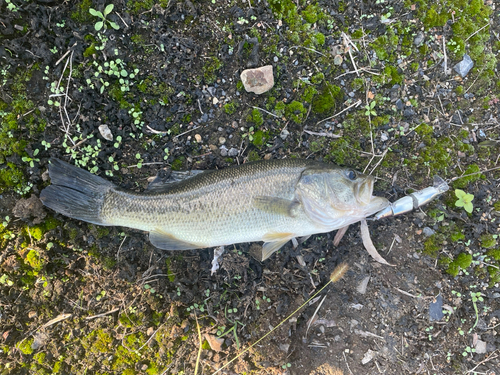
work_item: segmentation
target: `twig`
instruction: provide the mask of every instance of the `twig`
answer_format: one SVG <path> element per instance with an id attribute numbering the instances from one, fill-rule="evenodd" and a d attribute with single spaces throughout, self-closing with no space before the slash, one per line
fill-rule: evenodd
<path id="1" fill-rule="evenodd" d="M 316 125 L 318 125 L 323 122 L 327 121 L 333 118 L 334 118 L 339 115 L 346 111 L 347 111 L 353 107 L 355 107 L 359 106 L 362 102 L 363 101 L 359 100 L 358 101 L 348 107 L 337 113 L 332 116 L 329 117 L 319 121 Z"/>
<path id="2" fill-rule="evenodd" d="M 312 135 L 327 137 L 334 138 L 340 138 L 343 136 L 335 134 L 326 132 L 320 132 L 320 133 L 307 130 L 304 130 L 305 133 Z"/>
<path id="3" fill-rule="evenodd" d="M 270 112 L 259 107 L 253 106 L 251 106 L 252 108 L 260 110 L 276 118 L 280 118 L 280 117 Z"/>
<path id="4" fill-rule="evenodd" d="M 473 33 L 467 38 L 465 39 L 464 43 L 468 41 L 469 39 L 482 30 L 487 27 L 491 25 L 488 23 Z"/>
<path id="5" fill-rule="evenodd" d="M 127 23 L 126 23 L 118 12 L 115 12 L 122 21 L 127 28 L 129 27 Z M 167 6 L 168 8 L 168 3 Z"/>
<path id="6" fill-rule="evenodd" d="M 343 43 L 346 48 L 348 52 L 353 66 L 355 71 L 356 75 L 359 76 L 359 72 L 354 60 L 354 58 L 351 51 L 351 46 L 357 51 L 358 51 L 357 47 L 355 45 L 350 39 L 344 32 L 342 32 L 343 42 Z"/>
<path id="7" fill-rule="evenodd" d="M 305 337 L 307 337 L 307 334 L 310 327 L 316 315 L 321 307 L 327 296 L 328 295 L 325 295 L 322 300 L 319 304 L 309 321 L 306 330 Z"/>
<path id="8" fill-rule="evenodd" d="M 481 174 L 496 170 L 500 169 L 500 167 L 496 167 L 494 168 L 489 169 L 482 171 L 476 172 L 469 174 L 453 178 L 446 182 L 450 183 L 458 179 L 470 176 L 478 174 Z"/>
<path id="9" fill-rule="evenodd" d="M 444 71 L 445 75 L 447 75 L 449 74 L 447 66 L 447 57 L 446 50 L 445 37 L 443 34 L 442 39 L 443 50 L 444 58 Z"/>
<path id="10" fill-rule="evenodd" d="M 188 133 L 197 129 L 199 128 L 195 126 L 195 127 L 180 134 L 175 136 L 175 137 L 172 138 L 177 138 Z"/>
<path id="11" fill-rule="evenodd" d="M 119 308 L 115 308 L 107 312 L 100 314 L 84 318 L 87 320 L 90 320 L 96 318 L 102 317 L 113 313 L 119 311 Z"/>

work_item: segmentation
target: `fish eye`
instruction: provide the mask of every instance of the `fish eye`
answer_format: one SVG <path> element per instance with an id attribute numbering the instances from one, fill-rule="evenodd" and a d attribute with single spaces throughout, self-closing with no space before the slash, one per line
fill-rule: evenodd
<path id="1" fill-rule="evenodd" d="M 357 175 L 355 171 L 351 170 L 347 170 L 345 173 L 346 176 L 349 180 L 354 181 L 357 177 Z"/>

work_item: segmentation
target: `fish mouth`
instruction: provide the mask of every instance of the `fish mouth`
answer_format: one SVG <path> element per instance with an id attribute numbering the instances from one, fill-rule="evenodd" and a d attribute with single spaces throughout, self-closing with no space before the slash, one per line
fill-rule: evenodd
<path id="1" fill-rule="evenodd" d="M 356 185 L 355 188 L 355 196 L 358 202 L 363 205 L 367 205 L 371 203 L 373 197 L 372 196 L 375 178 L 369 174 L 363 182 Z"/>
<path id="2" fill-rule="evenodd" d="M 366 211 L 373 213 L 381 210 L 388 206 L 389 202 L 386 198 L 375 196 L 372 195 L 374 186 L 375 178 L 371 175 L 366 177 L 365 181 L 364 181 L 356 186 L 356 197 L 359 203 L 364 206 Z"/>

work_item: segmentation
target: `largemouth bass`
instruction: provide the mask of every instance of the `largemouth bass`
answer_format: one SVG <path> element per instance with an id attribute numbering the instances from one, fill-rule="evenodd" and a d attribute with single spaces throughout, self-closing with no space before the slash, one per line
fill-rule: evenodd
<path id="1" fill-rule="evenodd" d="M 129 227 L 149 232 L 150 242 L 158 248 L 169 250 L 185 250 L 221 246 L 245 242 L 264 241 L 262 259 L 264 260 L 292 239 L 330 231 L 348 226 L 384 209 L 390 204 L 386 198 L 373 196 L 374 178 L 349 169 L 310 160 L 291 159 L 259 161 L 219 170 L 204 171 L 174 182 L 153 183 L 151 188 L 142 193 L 127 191 L 102 178 L 57 159 L 52 159 L 48 170 L 52 184 L 41 192 L 40 198 L 44 205 L 68 217 L 99 225 Z"/>

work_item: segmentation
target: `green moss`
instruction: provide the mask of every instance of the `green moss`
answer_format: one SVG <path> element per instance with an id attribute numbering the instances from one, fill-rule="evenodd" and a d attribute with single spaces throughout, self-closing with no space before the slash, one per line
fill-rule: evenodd
<path id="1" fill-rule="evenodd" d="M 130 13 L 136 15 L 145 11 L 152 9 L 156 1 L 152 0 L 146 0 L 138 1 L 130 0 L 127 2 L 127 6 L 130 10 Z"/>
<path id="2" fill-rule="evenodd" d="M 472 261 L 472 255 L 470 254 L 465 253 L 461 253 L 450 263 L 446 272 L 454 277 L 458 275 L 458 274 L 461 269 L 465 270 L 466 269 L 471 265 Z"/>
<path id="3" fill-rule="evenodd" d="M 442 244 L 445 239 L 444 235 L 440 233 L 435 233 L 427 239 L 424 243 L 424 248 L 423 253 L 433 258 L 436 258 L 439 252 L 442 248 Z"/>
<path id="4" fill-rule="evenodd" d="M 37 363 L 41 365 L 45 364 L 46 354 L 42 352 L 41 352 L 34 354 L 33 358 Z"/>
<path id="5" fill-rule="evenodd" d="M 459 228 L 450 235 L 450 239 L 455 242 L 457 242 L 465 239 L 465 236 L 460 229 Z"/>
<path id="6" fill-rule="evenodd" d="M 253 137 L 252 144 L 255 146 L 260 148 L 261 147 L 265 144 L 267 138 L 267 134 L 261 130 L 257 130 L 259 131 L 254 132 Z"/>
<path id="7" fill-rule="evenodd" d="M 315 96 L 312 102 L 312 112 L 319 114 L 328 114 L 333 113 L 336 107 L 343 99 L 343 94 L 341 88 L 335 85 L 329 83 L 325 83 L 319 95 Z"/>
<path id="8" fill-rule="evenodd" d="M 323 46 L 325 42 L 325 35 L 319 32 L 314 34 L 315 42 L 316 45 Z"/>
<path id="9" fill-rule="evenodd" d="M 253 122 L 257 127 L 263 124 L 264 121 L 261 113 L 259 109 L 254 108 L 253 110 L 252 108 L 251 114 L 247 117 L 247 121 L 249 122 Z"/>
<path id="10" fill-rule="evenodd" d="M 324 73 L 320 72 L 319 72 L 315 74 L 311 77 L 311 83 L 315 84 L 319 84 L 323 81 L 325 77 Z"/>
<path id="11" fill-rule="evenodd" d="M 436 27 L 440 27 L 444 26 L 448 19 L 449 15 L 445 12 L 438 12 L 436 5 L 432 5 L 428 10 L 423 21 L 425 27 L 428 28 Z"/>
<path id="12" fill-rule="evenodd" d="M 404 75 L 398 73 L 398 69 L 394 66 L 389 65 L 384 68 L 384 74 L 386 74 L 389 78 L 390 76 L 390 80 L 388 83 L 391 85 L 397 84 L 401 84 L 403 80 Z"/>
<path id="13" fill-rule="evenodd" d="M 83 53 L 84 58 L 85 57 L 89 57 L 95 54 L 96 54 L 97 50 L 96 51 L 95 44 L 93 43 L 88 47 L 87 47 Z"/>
<path id="14" fill-rule="evenodd" d="M 170 282 L 174 282 L 175 280 L 175 273 L 171 271 L 171 259 L 170 257 L 166 259 L 166 264 L 167 276 Z"/>
<path id="15" fill-rule="evenodd" d="M 498 201 L 496 201 L 493 205 L 493 206 L 495 210 L 495 211 L 499 211 L 500 213 L 500 200 Z"/>
<path id="16" fill-rule="evenodd" d="M 286 104 L 284 102 L 280 101 L 276 103 L 274 110 L 275 114 L 280 117 L 284 116 L 286 108 Z"/>
<path id="17" fill-rule="evenodd" d="M 304 90 L 304 92 L 302 96 L 301 95 L 301 100 L 304 102 L 311 103 L 314 97 L 317 93 L 318 92 L 314 86 L 306 86 Z"/>
<path id="18" fill-rule="evenodd" d="M 81 340 L 82 345 L 85 349 L 90 351 L 91 353 L 99 355 L 111 352 L 113 349 L 112 347 L 113 339 L 110 334 L 102 330 L 97 330 L 92 332 Z"/>
<path id="19" fill-rule="evenodd" d="M 224 105 L 224 110 L 226 114 L 231 115 L 235 113 L 237 108 L 234 102 L 229 102 Z"/>
<path id="20" fill-rule="evenodd" d="M 213 84 L 216 80 L 216 73 L 222 66 L 222 64 L 219 59 L 215 57 L 212 57 L 208 59 L 203 67 L 203 73 L 204 79 L 206 84 Z"/>
<path id="21" fill-rule="evenodd" d="M 88 23 L 92 21 L 94 17 L 89 13 L 89 10 L 92 6 L 92 0 L 84 0 L 74 5 L 76 10 L 71 13 L 71 19 L 72 19 L 77 22 L 84 23 Z"/>
<path id="22" fill-rule="evenodd" d="M 33 270 L 37 272 L 41 271 L 44 266 L 46 262 L 40 257 L 40 253 L 32 248 L 27 254 L 25 258 L 25 263 L 29 265 Z"/>
<path id="23" fill-rule="evenodd" d="M 497 261 L 500 261 L 500 248 L 495 248 L 497 249 L 491 249 L 486 252 L 487 255 L 491 257 Z"/>
<path id="24" fill-rule="evenodd" d="M 483 248 L 491 248 L 497 245 L 497 241 L 495 237 L 493 235 L 489 234 L 482 234 L 480 238 L 480 243 Z"/>
<path id="25" fill-rule="evenodd" d="M 183 165 L 183 160 L 179 159 L 175 159 L 172 163 L 171 168 L 175 171 L 180 171 L 182 169 Z"/>
<path id="26" fill-rule="evenodd" d="M 33 353 L 32 344 L 34 340 L 33 338 L 29 338 L 18 343 L 16 347 L 17 347 L 18 351 L 19 349 L 23 354 L 27 355 L 31 355 Z"/>
<path id="27" fill-rule="evenodd" d="M 481 179 L 482 179 L 486 178 L 481 173 L 477 173 L 481 171 L 480 170 L 479 166 L 475 164 L 470 164 L 467 168 L 463 173 L 464 177 L 462 177 L 453 182 L 452 185 L 454 189 L 462 189 L 466 188 L 469 184 Z"/>
<path id="28" fill-rule="evenodd" d="M 307 112 L 302 103 L 294 100 L 289 104 L 286 107 L 285 112 L 285 116 L 289 119 L 297 124 L 298 124 L 302 123 L 304 116 Z"/>
<path id="29" fill-rule="evenodd" d="M 251 150 L 248 155 L 248 161 L 255 161 L 260 160 L 260 157 L 257 151 L 255 150 Z"/>

